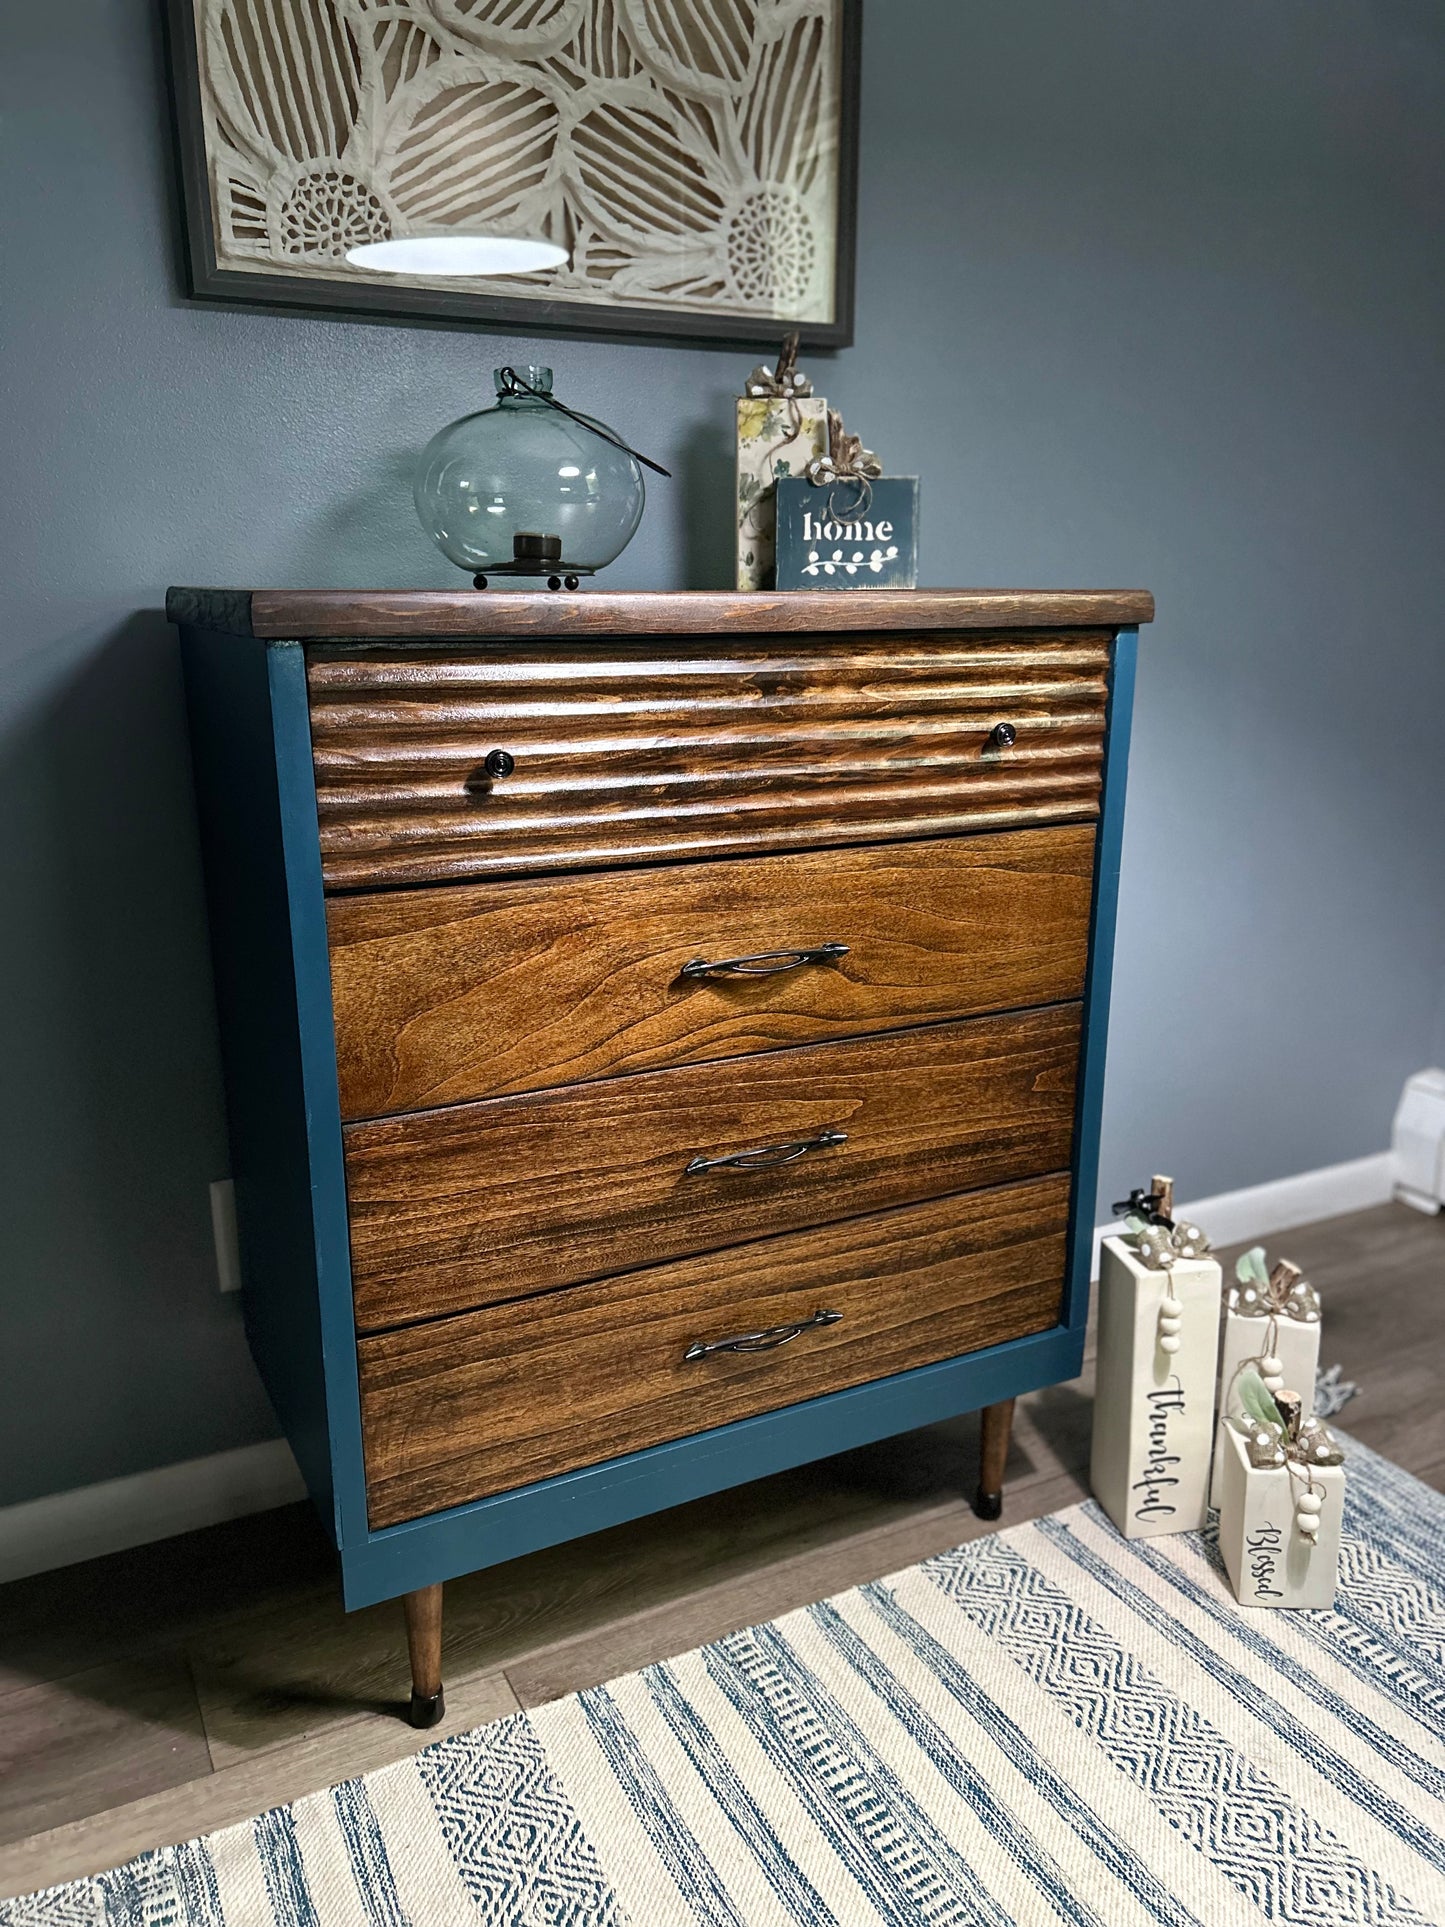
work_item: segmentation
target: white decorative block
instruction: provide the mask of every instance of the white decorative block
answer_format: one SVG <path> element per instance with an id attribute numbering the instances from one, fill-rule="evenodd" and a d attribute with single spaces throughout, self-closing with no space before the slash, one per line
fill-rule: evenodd
<path id="1" fill-rule="evenodd" d="M 1093 1493 L 1124 1537 L 1131 1538 L 1196 1529 L 1204 1524 L 1209 1479 L 1222 1282 L 1220 1266 L 1213 1258 L 1179 1259 L 1169 1271 L 1149 1269 L 1122 1239 L 1109 1237 L 1102 1244 L 1099 1292 L 1098 1359 L 1091 1460 Z M 1178 1300 L 1177 1314 L 1165 1313 L 1165 1298 Z"/>
<path id="2" fill-rule="evenodd" d="M 809 464 L 830 451 L 826 399 L 816 396 L 793 398 L 760 395 L 737 400 L 736 512 L 737 516 L 737 588 L 742 591 L 772 588 L 775 563 L 776 523 L 775 482 L 781 476 L 804 476 Z"/>
<path id="3" fill-rule="evenodd" d="M 1257 1469 L 1251 1466 L 1246 1437 L 1231 1426 L 1224 1440 L 1220 1471 L 1219 1544 L 1229 1578 L 1241 1605 L 1276 1608 L 1329 1608 L 1333 1603 L 1336 1587 L 1345 1477 L 1342 1465 L 1311 1469 L 1310 1484 L 1320 1498 L 1317 1535 L 1311 1540 L 1301 1534 L 1296 1523 L 1296 1503 L 1303 1486 L 1302 1474 L 1285 1466 Z"/>
<path id="4" fill-rule="evenodd" d="M 1223 1340 L 1217 1402 L 1218 1412 L 1209 1503 L 1218 1508 L 1221 1470 L 1228 1419 L 1240 1413 L 1235 1377 L 1242 1362 L 1265 1354 L 1270 1321 L 1268 1317 L 1247 1317 L 1226 1308 L 1223 1317 Z M 1303 1417 L 1313 1416 L 1315 1384 L 1319 1359 L 1321 1326 L 1318 1318 L 1305 1322 L 1281 1315 L 1275 1319 L 1274 1357 L 1280 1361 L 1282 1386 L 1299 1394 Z"/>

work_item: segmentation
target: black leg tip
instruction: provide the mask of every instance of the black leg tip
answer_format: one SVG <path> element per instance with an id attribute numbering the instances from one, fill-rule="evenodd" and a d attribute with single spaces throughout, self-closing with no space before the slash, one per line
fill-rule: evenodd
<path id="1" fill-rule="evenodd" d="M 424 1696 L 413 1689 L 407 1717 L 412 1728 L 424 1730 L 436 1726 L 442 1721 L 445 1711 L 444 1691 L 440 1690 L 434 1695 Z"/>
<path id="2" fill-rule="evenodd" d="M 996 1520 L 1001 1517 L 1003 1506 L 1002 1492 L 989 1493 L 979 1488 L 973 1502 L 973 1510 L 978 1518 L 988 1521 Z"/>

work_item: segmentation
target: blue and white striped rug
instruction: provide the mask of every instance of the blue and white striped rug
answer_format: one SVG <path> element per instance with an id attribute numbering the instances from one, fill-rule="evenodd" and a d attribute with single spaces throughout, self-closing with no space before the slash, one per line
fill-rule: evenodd
<path id="1" fill-rule="evenodd" d="M 1244 1612 L 1233 1603 L 1206 1534 L 1123 1543 L 1092 1503 L 1014 1529 L 662 1665 L 440 1744 L 414 1758 L 188 1845 L 145 1856 L 115 1872 L 0 1906 L 0 1927 L 777 1927 L 859 1927 L 879 1922 L 938 1927 L 1223 1927 L 1269 1920 L 1329 1927 L 1445 1920 L 1445 1499 L 1359 1446 L 1351 1446 L 1342 1591 L 1332 1613 Z"/>

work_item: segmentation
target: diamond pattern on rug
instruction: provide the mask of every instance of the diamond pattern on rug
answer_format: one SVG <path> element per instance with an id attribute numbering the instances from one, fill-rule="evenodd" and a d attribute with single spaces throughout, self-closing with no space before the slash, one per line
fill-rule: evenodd
<path id="1" fill-rule="evenodd" d="M 566 1796 L 551 1771 L 532 1725 L 520 1714 L 428 1749 L 416 1761 L 456 1863 L 483 1921 L 518 1927 L 630 1927 Z"/>
<path id="2" fill-rule="evenodd" d="M 1131 1781 L 1147 1793 L 1189 1844 L 1209 1857 L 1268 1918 L 1311 1927 L 1386 1927 L 1387 1923 L 1422 1922 L 1428 1918 L 1276 1787 L 1261 1769 L 1231 1746 L 1202 1714 L 1182 1700 L 1072 1599 L 1032 1566 L 1018 1544 L 998 1536 L 929 1561 L 922 1569 L 971 1621 L 1013 1659 Z"/>
<path id="3" fill-rule="evenodd" d="M 1429 1660 L 1438 1668 L 1431 1703 L 1445 1706 L 1445 1596 L 1400 1566 L 1382 1550 L 1352 1535 L 1342 1543 L 1340 1569 L 1344 1592 L 1353 1615 L 1387 1630 L 1402 1647 L 1408 1647 L 1416 1661 Z"/>

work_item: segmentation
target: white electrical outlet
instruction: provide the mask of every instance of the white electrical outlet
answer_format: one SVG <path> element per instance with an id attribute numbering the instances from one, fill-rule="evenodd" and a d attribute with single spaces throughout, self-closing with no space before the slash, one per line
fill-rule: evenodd
<path id="1" fill-rule="evenodd" d="M 223 1294 L 240 1291 L 242 1283 L 235 1201 L 234 1180 L 227 1178 L 211 1182 L 209 1187 L 212 1225 L 219 1289 Z"/>

